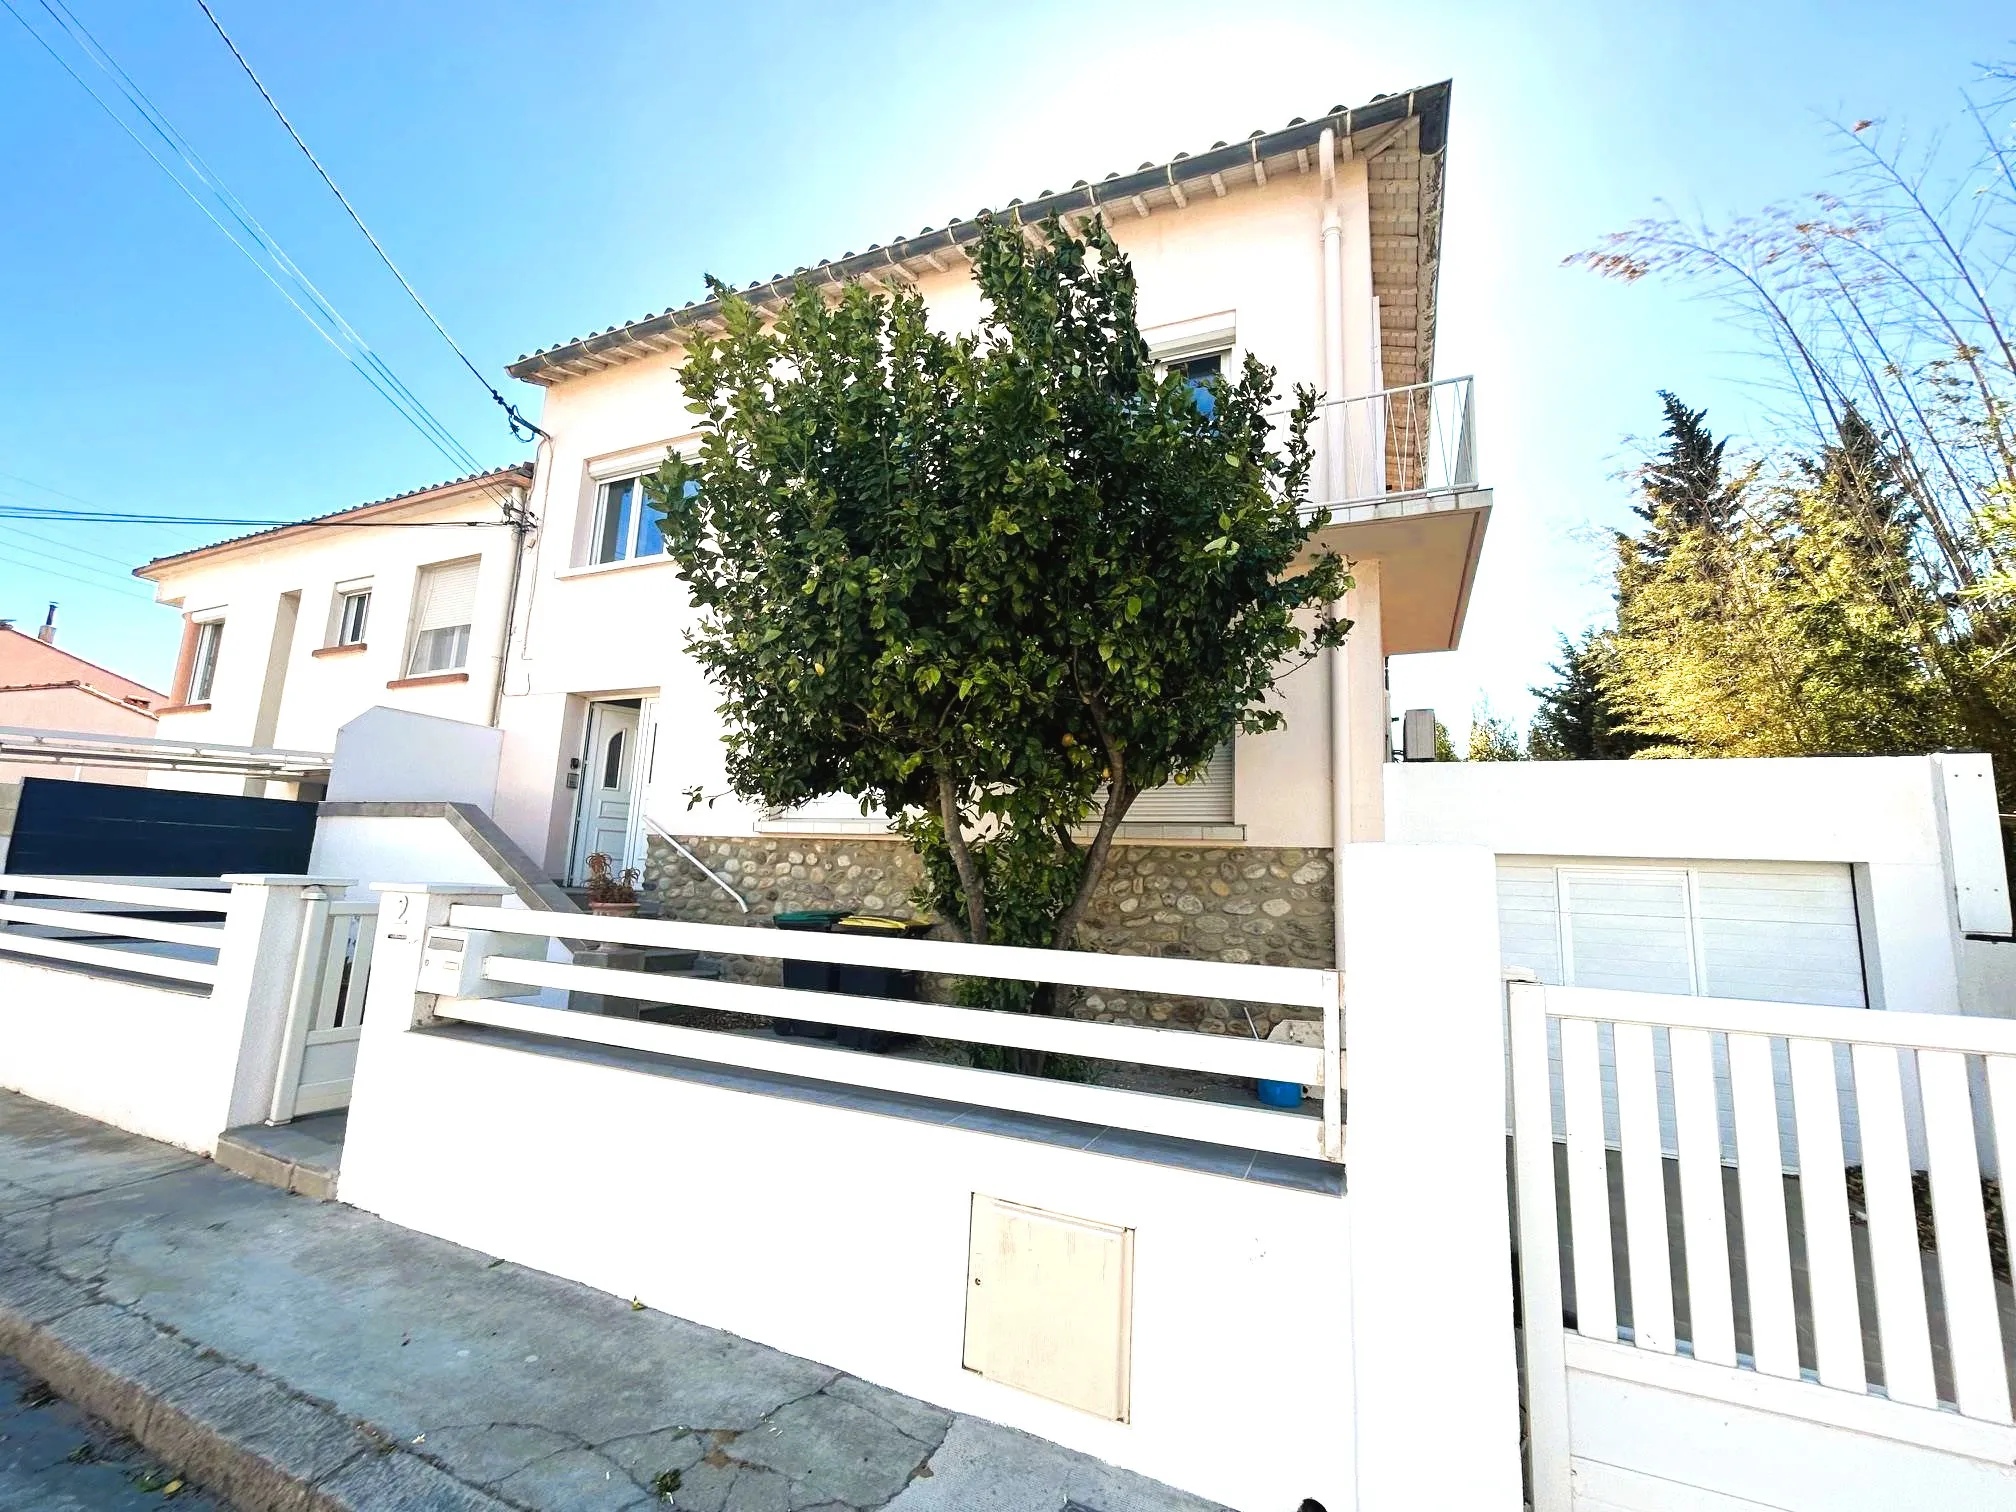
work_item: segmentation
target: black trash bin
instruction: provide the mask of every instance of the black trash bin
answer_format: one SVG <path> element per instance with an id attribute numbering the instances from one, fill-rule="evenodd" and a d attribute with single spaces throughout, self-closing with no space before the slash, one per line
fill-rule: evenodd
<path id="1" fill-rule="evenodd" d="M 912 1001 L 918 998 L 918 973 L 885 966 L 837 965 L 831 968 L 833 976 L 832 990 L 854 996 Z M 917 938 L 930 929 L 930 923 L 911 919 L 869 915 L 847 915 L 831 925 L 831 933 L 891 939 Z M 888 1031 L 840 1025 L 837 1035 L 839 1045 L 882 1054 L 913 1037 Z"/>
<path id="2" fill-rule="evenodd" d="M 830 963 L 788 960 L 782 962 L 782 985 L 788 989 L 812 991 L 836 991 L 834 976 L 838 969 Z M 847 910 L 805 910 L 777 913 L 771 921 L 777 929 L 801 932 L 829 932 L 843 919 L 849 917 Z M 835 1025 L 776 1017 L 771 1026 L 777 1036 L 831 1039 L 835 1037 Z"/>

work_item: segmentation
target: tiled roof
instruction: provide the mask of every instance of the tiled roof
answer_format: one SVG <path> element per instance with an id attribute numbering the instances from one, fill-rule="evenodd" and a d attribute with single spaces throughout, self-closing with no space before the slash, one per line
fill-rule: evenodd
<path id="1" fill-rule="evenodd" d="M 1030 200 L 1013 199 L 1000 211 L 981 210 L 973 219 L 954 219 L 943 229 L 928 227 L 890 243 L 748 284 L 739 293 L 753 303 L 787 299 L 802 283 L 830 284 L 934 255 L 978 239 L 985 216 L 1007 217 L 1022 225 L 1117 205 L 1146 215 L 1150 203 L 1187 203 L 1187 193 L 1202 183 L 1221 195 L 1224 175 L 1242 170 L 1260 181 L 1276 162 L 1308 154 L 1328 128 L 1345 137 L 1419 117 L 1418 151 L 1438 159 L 1446 142 L 1450 82 L 1443 82 L 1381 97 L 1356 108 L 1337 106 L 1313 121 L 1297 118 L 1276 132 L 1255 131 L 1238 144 L 1217 143 L 1197 155 L 1182 153 L 1162 164 L 1145 163 L 1131 174 L 1113 172 L 1097 183 L 1081 180 L 1064 192 L 1045 191 Z M 708 299 L 669 309 L 522 356 L 508 371 L 521 380 L 550 385 L 582 371 L 677 344 L 669 338 L 678 328 L 704 323 L 719 313 L 719 300 Z"/>
<path id="2" fill-rule="evenodd" d="M 146 578 L 156 569 L 208 553 L 308 527 L 341 522 L 347 517 L 396 505 L 420 502 L 431 496 L 443 496 L 470 488 L 501 484 L 529 486 L 533 478 L 533 463 L 521 462 L 499 468 L 421 487 L 381 499 L 348 507 L 322 515 L 266 528 L 153 560 L 135 570 L 135 576 Z"/>

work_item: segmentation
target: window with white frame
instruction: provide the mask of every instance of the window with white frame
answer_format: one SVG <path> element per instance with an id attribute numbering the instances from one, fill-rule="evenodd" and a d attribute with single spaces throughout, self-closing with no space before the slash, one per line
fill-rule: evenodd
<path id="1" fill-rule="evenodd" d="M 645 496 L 642 475 L 601 481 L 597 484 L 594 522 L 590 539 L 588 561 L 597 564 L 643 559 L 663 555 L 664 545 L 654 510 Z"/>
<path id="2" fill-rule="evenodd" d="M 476 599 L 479 561 L 472 559 L 423 567 L 417 577 L 414 601 L 412 637 L 405 674 L 411 677 L 459 671 L 466 667 Z"/>
<path id="3" fill-rule="evenodd" d="M 1228 311 L 1142 330 L 1154 361 L 1162 374 L 1180 375 L 1187 380 L 1200 410 L 1208 416 L 1215 412 L 1216 403 L 1210 385 L 1228 376 L 1227 367 L 1236 343 L 1236 316 Z"/>
<path id="4" fill-rule="evenodd" d="M 209 702 L 213 692 L 224 627 L 223 618 L 206 620 L 198 624 L 185 702 L 193 704 Z"/>
<path id="5" fill-rule="evenodd" d="M 337 646 L 359 646 L 365 643 L 372 594 L 370 583 L 340 584 L 336 591 L 336 604 L 330 644 Z"/>
<path id="6" fill-rule="evenodd" d="M 1173 782 L 1141 792 L 1129 809 L 1124 822 L 1134 824 L 1227 825 L 1234 823 L 1234 742 L 1228 739 L 1215 751 L 1202 769 L 1185 782 Z"/>
<path id="7" fill-rule="evenodd" d="M 1215 413 L 1216 400 L 1211 389 L 1212 383 L 1222 377 L 1225 352 L 1214 352 L 1168 362 L 1166 372 L 1181 375 L 1188 383 L 1198 409 L 1207 417 Z"/>

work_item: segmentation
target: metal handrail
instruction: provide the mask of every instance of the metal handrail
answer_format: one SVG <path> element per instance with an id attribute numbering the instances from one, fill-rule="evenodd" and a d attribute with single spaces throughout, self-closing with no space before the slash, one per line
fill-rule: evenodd
<path id="1" fill-rule="evenodd" d="M 734 888 L 690 851 L 679 839 L 650 817 L 647 812 L 642 818 L 643 826 L 668 843 L 682 857 L 730 897 L 745 915 L 751 911 L 748 903 Z"/>

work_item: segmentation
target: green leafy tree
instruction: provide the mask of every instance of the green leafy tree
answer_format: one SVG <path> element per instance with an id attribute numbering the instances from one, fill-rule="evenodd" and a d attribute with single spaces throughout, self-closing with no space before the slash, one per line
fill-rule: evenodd
<path id="1" fill-rule="evenodd" d="M 1555 681 L 1529 689 L 1540 704 L 1529 730 L 1529 754 L 1535 760 L 1624 760 L 1644 750 L 1652 742 L 1626 726 L 1627 716 L 1617 703 L 1609 681 L 1615 674 L 1616 656 L 1613 631 L 1593 627 L 1576 640 L 1561 636 L 1559 658 L 1549 667 Z"/>
<path id="2" fill-rule="evenodd" d="M 1758 498 L 1740 507 L 1724 548 L 1693 541 L 1685 551 L 1696 571 L 1730 571 L 1711 593 L 1662 574 L 1663 539 L 1638 538 L 1620 555 L 1619 696 L 1640 733 L 1663 732 L 1681 754 L 1923 750 L 1955 745 L 1991 752 L 2004 805 L 2016 805 L 2016 323 L 2016 137 L 2007 129 L 2016 69 L 1987 69 L 1980 87 L 1961 94 L 1961 132 L 1921 134 L 1916 148 L 1872 118 L 1836 128 L 1844 166 L 1824 192 L 1717 226 L 1664 215 L 1632 226 L 1569 260 L 1610 279 L 1680 279 L 1721 304 L 1719 331 L 1736 333 L 1771 372 L 1782 403 L 1767 415 Z M 1718 644 L 1739 665 L 1714 668 L 1698 659 Z M 1633 603 L 1641 579 L 1654 582 L 1642 615 Z M 1681 654 L 1670 670 L 1655 664 L 1662 647 Z M 1716 614 L 1748 620 L 1718 628 L 1706 621 Z"/>
<path id="3" fill-rule="evenodd" d="M 1487 700 L 1480 698 L 1473 712 L 1466 759 L 1472 761 L 1518 761 L 1526 759 L 1519 731 L 1510 720 L 1494 715 Z"/>
<path id="4" fill-rule="evenodd" d="M 1632 508 L 1650 528 L 1641 539 L 1641 551 L 1656 560 L 1674 535 L 1697 530 L 1719 535 L 1728 529 L 1740 504 L 1741 484 L 1724 476 L 1725 439 L 1716 438 L 1705 423 L 1706 409 L 1690 409 L 1670 391 L 1660 391 L 1665 420 L 1663 452 L 1644 466 L 1641 476 L 1643 500 Z"/>
<path id="5" fill-rule="evenodd" d="M 1438 718 L 1434 723 L 1434 760 L 1438 762 L 1453 762 L 1463 759 L 1456 750 L 1448 727 Z"/>
<path id="6" fill-rule="evenodd" d="M 1277 677 L 1347 633 L 1327 612 L 1350 584 L 1343 562 L 1311 546 L 1326 517 L 1306 512 L 1314 393 L 1299 390 L 1284 430 L 1276 430 L 1274 372 L 1250 356 L 1235 380 L 1212 380 L 1208 405 L 1182 375 L 1159 375 L 1138 329 L 1134 272 L 1098 220 L 1075 234 L 1053 220 L 1036 247 L 1014 226 L 991 224 L 972 249 L 984 314 L 974 335 L 934 331 L 915 293 L 802 288 L 772 324 L 721 284 L 723 331 L 693 336 L 680 377 L 702 430 L 696 456 L 670 458 L 648 487 L 696 612 L 687 643 L 723 695 L 729 781 L 739 795 L 778 808 L 839 791 L 888 812 L 925 860 L 930 902 L 975 941 L 1071 948 L 1127 809 L 1144 789 L 1195 776 L 1225 737 L 1279 727 L 1266 697 Z M 1027 992 L 1006 992 L 998 1006 L 1029 1006 Z"/>

